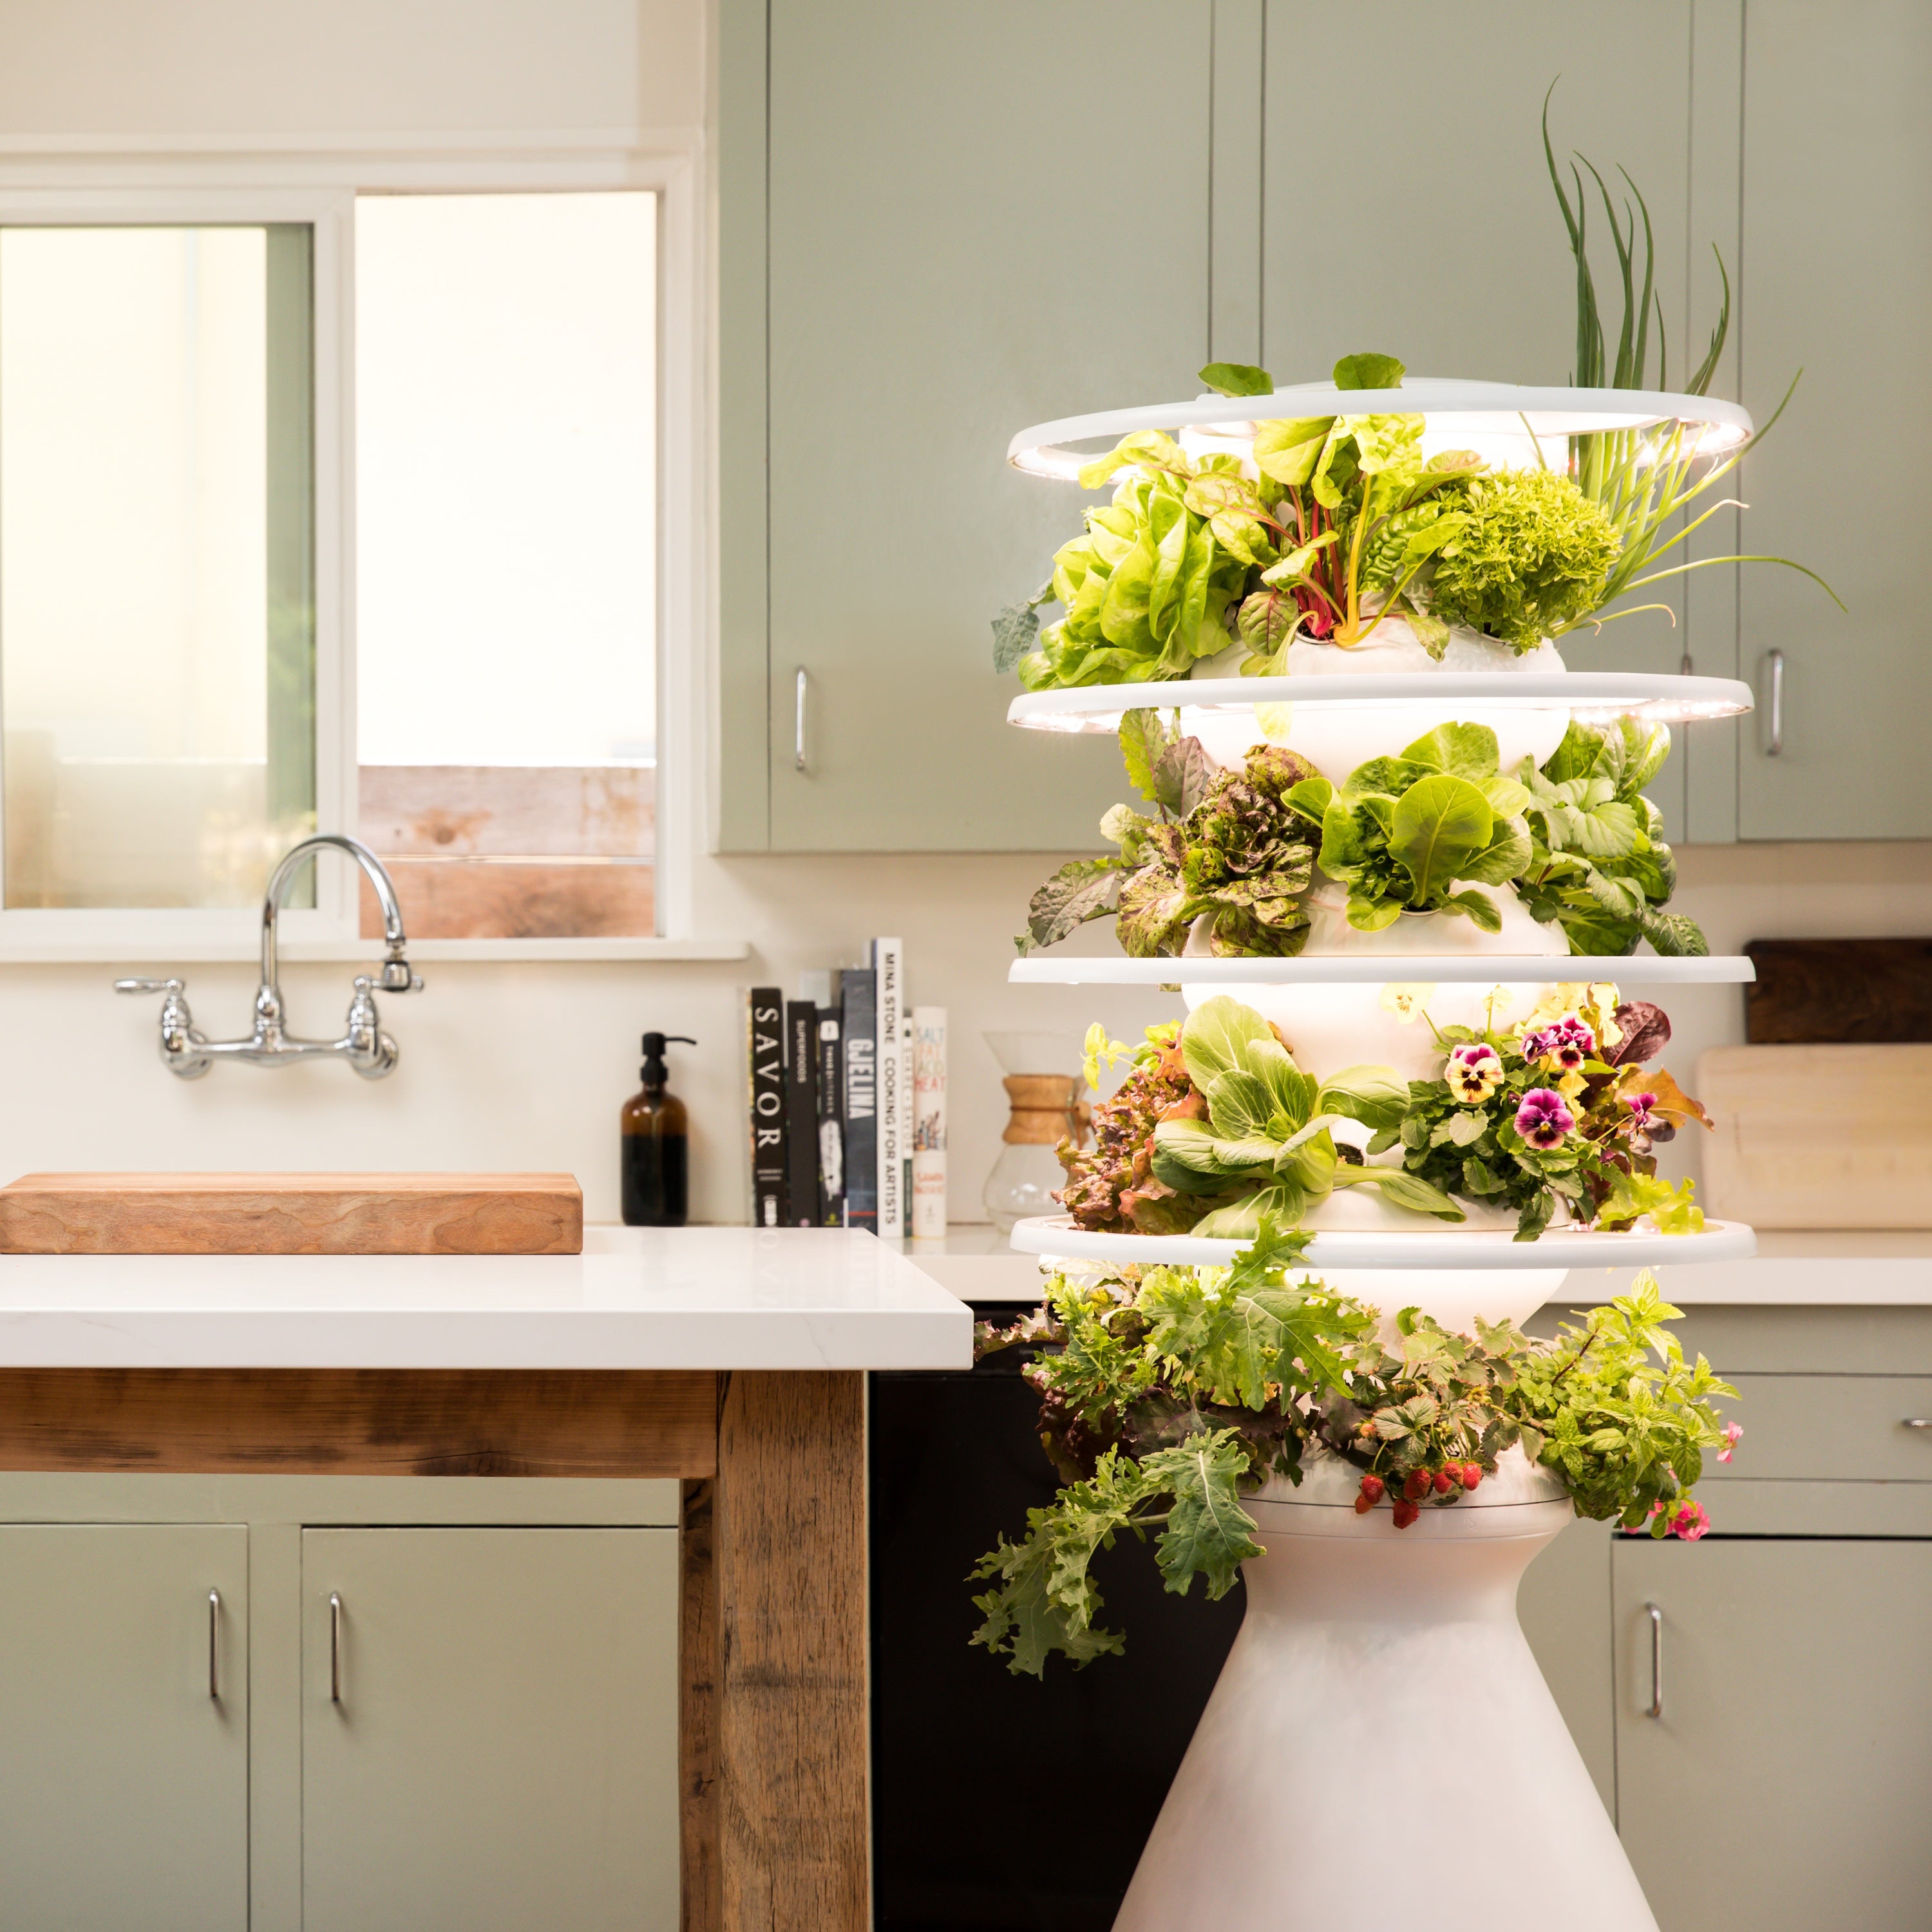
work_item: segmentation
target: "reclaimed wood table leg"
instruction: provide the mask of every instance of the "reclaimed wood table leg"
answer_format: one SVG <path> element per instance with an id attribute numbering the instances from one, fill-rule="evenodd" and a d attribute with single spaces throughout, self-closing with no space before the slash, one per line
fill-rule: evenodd
<path id="1" fill-rule="evenodd" d="M 718 1480 L 712 1527 L 719 1641 L 716 1718 L 718 1932 L 866 1932 L 869 1924 L 864 1376 L 857 1372 L 736 1372 L 721 1381 Z M 690 1932 L 710 1931 L 686 1901 Z"/>

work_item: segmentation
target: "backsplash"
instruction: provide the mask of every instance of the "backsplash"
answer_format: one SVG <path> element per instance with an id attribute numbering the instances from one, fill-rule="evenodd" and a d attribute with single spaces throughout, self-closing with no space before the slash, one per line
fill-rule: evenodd
<path id="1" fill-rule="evenodd" d="M 954 1220 L 982 1219 L 979 1190 L 998 1154 L 1007 1108 L 986 1030 L 1083 1028 L 1098 1017 L 1120 1038 L 1172 1013 L 1172 1000 L 1148 989 L 1007 986 L 1004 976 L 1029 892 L 1058 861 L 1051 854 L 962 856 L 780 856 L 700 861 L 698 917 L 705 933 L 748 939 L 752 957 L 725 964 L 426 963 L 424 994 L 384 1002 L 384 1019 L 402 1050 L 393 1076 L 367 1084 L 337 1065 L 220 1068 L 194 1083 L 172 1078 L 156 1058 L 152 1003 L 115 998 L 112 965 L 0 967 L 16 1027 L 0 1148 L 1 1178 L 36 1169 L 568 1169 L 583 1183 L 588 1219 L 617 1219 L 618 1109 L 636 1084 L 638 1036 L 648 1028 L 694 1036 L 701 1044 L 681 1055 L 676 1086 L 691 1112 L 694 1221 L 747 1219 L 740 989 L 755 982 L 795 989 L 800 971 L 859 958 L 867 936 L 885 930 L 904 936 L 910 997 L 950 1016 L 950 1208 Z M 1682 848 L 1679 908 L 1702 922 L 1714 951 L 1733 952 L 1755 937 L 1932 933 L 1932 845 Z M 1738 988 L 1679 988 L 1667 1001 L 1677 1030 L 1667 1060 L 1688 1081 L 1703 1048 L 1743 1040 Z M 256 976 L 251 965 L 201 965 L 183 968 L 204 1031 L 244 1031 Z M 292 1024 L 305 1032 L 332 1028 L 340 1019 L 346 967 L 290 964 L 282 976 Z M 1688 1132 L 1673 1144 L 1678 1172 L 1697 1172 L 1700 1151 Z M 167 962 L 130 958 L 120 970 L 160 971 Z M 1112 943 L 1097 926 L 1083 936 L 1096 951 Z"/>

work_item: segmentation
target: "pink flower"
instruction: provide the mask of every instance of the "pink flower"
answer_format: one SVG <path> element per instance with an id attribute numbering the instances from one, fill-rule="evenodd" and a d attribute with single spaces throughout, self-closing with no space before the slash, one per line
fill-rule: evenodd
<path id="1" fill-rule="evenodd" d="M 1524 1060 L 1532 1064 L 1544 1062 L 1571 1073 L 1596 1052 L 1595 1037 L 1589 1028 L 1575 1015 L 1566 1016 L 1552 1026 L 1531 1034 L 1522 1042 Z"/>
<path id="2" fill-rule="evenodd" d="M 1514 1123 L 1519 1135 L 1531 1145 L 1546 1152 L 1558 1146 L 1575 1126 L 1574 1118 L 1560 1094 L 1548 1088 L 1532 1089 L 1525 1094 Z"/>
<path id="3" fill-rule="evenodd" d="M 1460 1044 L 1451 1050 L 1444 1076 L 1453 1094 L 1467 1105 L 1486 1100 L 1503 1082 L 1503 1064 L 1493 1048 L 1482 1042 Z"/>
<path id="4" fill-rule="evenodd" d="M 1709 1519 L 1702 1504 L 1693 1501 L 1688 1501 L 1680 1504 L 1670 1517 L 1670 1532 L 1682 1540 L 1694 1541 L 1701 1538 L 1709 1531 Z"/>
<path id="5" fill-rule="evenodd" d="M 1718 1462 L 1728 1463 L 1732 1459 L 1735 1446 L 1744 1432 L 1742 1426 L 1733 1422 L 1726 1425 L 1722 1432 L 1725 1445 L 1718 1455 Z"/>

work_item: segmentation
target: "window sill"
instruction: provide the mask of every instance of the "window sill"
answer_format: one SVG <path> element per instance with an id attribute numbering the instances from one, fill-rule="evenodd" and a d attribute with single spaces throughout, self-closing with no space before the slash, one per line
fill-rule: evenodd
<path id="1" fill-rule="evenodd" d="M 412 963 L 720 962 L 745 959 L 750 953 L 749 942 L 740 939 L 636 938 L 427 939 L 409 942 L 407 953 Z M 156 967 L 256 961 L 260 942 L 255 936 L 146 940 L 133 935 L 124 939 L 0 934 L 0 964 L 108 964 Z M 278 950 L 284 962 L 373 962 L 382 956 L 380 939 L 302 939 L 284 936 Z"/>

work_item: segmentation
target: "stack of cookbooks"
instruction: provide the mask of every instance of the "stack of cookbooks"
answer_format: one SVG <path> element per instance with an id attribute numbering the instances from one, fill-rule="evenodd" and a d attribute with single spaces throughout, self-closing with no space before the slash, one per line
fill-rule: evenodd
<path id="1" fill-rule="evenodd" d="M 802 974 L 796 997 L 788 998 L 778 987 L 752 987 L 746 997 L 753 1223 L 763 1226 L 848 1226 L 889 1237 L 942 1238 L 946 1232 L 946 1012 L 938 1007 L 911 1007 L 907 997 L 903 943 L 896 938 L 872 940 L 863 967 Z"/>

